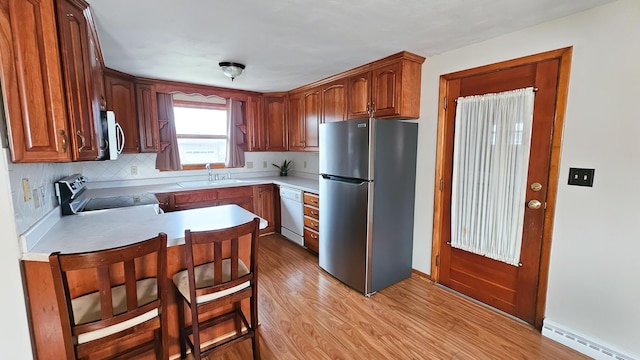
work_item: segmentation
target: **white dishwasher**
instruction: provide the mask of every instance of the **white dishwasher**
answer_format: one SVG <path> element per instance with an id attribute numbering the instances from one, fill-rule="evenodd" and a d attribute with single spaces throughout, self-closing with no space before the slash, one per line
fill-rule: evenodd
<path id="1" fill-rule="evenodd" d="M 304 221 L 303 208 L 303 192 L 300 190 L 281 186 L 280 189 L 281 213 L 281 234 L 290 240 L 300 245 L 304 245 L 303 231 Z"/>

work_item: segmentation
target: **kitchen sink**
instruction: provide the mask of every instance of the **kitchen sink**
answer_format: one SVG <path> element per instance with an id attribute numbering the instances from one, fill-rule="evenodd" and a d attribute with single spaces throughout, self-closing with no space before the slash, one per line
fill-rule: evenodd
<path id="1" fill-rule="evenodd" d="M 206 180 L 193 181 L 181 182 L 176 185 L 185 188 L 194 188 L 201 187 L 216 186 L 223 185 L 238 184 L 246 182 L 246 181 L 238 179 L 224 179 L 220 180 L 214 180 L 210 181 Z"/>

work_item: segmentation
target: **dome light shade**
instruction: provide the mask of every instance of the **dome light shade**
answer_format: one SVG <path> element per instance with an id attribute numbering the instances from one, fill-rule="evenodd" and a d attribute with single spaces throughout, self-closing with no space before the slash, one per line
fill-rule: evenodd
<path id="1" fill-rule="evenodd" d="M 239 63 L 229 62 L 220 62 L 219 65 L 221 68 L 223 72 L 227 77 L 231 78 L 232 81 L 237 77 L 242 74 L 243 70 L 245 69 L 245 65 Z"/>

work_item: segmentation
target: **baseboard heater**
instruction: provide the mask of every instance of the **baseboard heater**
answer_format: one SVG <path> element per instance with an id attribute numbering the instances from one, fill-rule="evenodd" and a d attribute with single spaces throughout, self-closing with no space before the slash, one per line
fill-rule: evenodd
<path id="1" fill-rule="evenodd" d="M 598 360 L 640 360 L 640 358 L 636 358 L 613 350 L 609 347 L 603 345 L 582 335 L 580 335 L 576 332 L 562 327 L 561 325 L 545 319 L 542 331 L 542 335 L 571 348 L 581 353 Z"/>

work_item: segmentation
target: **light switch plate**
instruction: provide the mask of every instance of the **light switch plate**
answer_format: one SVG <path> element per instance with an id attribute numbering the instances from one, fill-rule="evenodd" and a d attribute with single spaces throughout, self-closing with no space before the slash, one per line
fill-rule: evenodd
<path id="1" fill-rule="evenodd" d="M 253 162 L 249 161 L 250 162 L 246 162 L 246 168 L 250 169 L 253 168 Z"/>
<path id="2" fill-rule="evenodd" d="M 589 187 L 593 187 L 594 173 L 596 169 L 574 168 L 569 168 L 569 174 L 568 185 L 584 186 Z"/>

